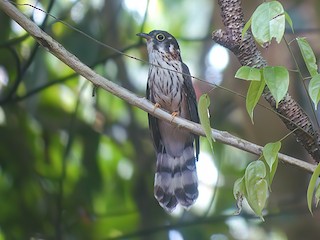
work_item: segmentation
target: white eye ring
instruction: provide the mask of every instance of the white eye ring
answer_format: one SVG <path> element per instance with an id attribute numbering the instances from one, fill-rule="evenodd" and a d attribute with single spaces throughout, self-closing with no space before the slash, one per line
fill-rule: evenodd
<path id="1" fill-rule="evenodd" d="M 156 35 L 156 39 L 161 42 L 162 41 L 166 38 L 165 37 L 162 33 L 160 33 Z"/>

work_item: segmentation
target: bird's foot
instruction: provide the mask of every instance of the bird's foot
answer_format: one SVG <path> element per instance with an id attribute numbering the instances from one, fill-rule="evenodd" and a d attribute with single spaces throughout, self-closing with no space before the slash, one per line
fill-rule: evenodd
<path id="1" fill-rule="evenodd" d="M 161 108 L 161 105 L 159 103 L 155 103 L 154 105 L 153 114 L 157 108 Z"/>
<path id="2" fill-rule="evenodd" d="M 172 118 L 170 122 L 172 122 L 176 116 L 179 116 L 179 112 L 175 111 L 176 112 L 172 112 L 171 117 L 172 115 Z"/>

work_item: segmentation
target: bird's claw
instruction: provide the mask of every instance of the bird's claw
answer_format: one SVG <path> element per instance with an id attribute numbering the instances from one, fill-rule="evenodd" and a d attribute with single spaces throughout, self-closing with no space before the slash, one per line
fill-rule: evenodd
<path id="1" fill-rule="evenodd" d="M 179 112 L 175 111 L 176 112 L 172 112 L 171 117 L 172 115 L 172 118 L 170 122 L 172 122 L 176 116 L 179 116 Z"/>
<path id="2" fill-rule="evenodd" d="M 161 105 L 159 103 L 155 103 L 154 105 L 153 114 L 157 108 L 161 108 Z"/>

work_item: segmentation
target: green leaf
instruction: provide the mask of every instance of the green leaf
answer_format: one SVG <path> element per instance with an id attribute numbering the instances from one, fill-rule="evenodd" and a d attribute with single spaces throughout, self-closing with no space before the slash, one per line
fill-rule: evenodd
<path id="1" fill-rule="evenodd" d="M 243 66 L 239 68 L 235 75 L 235 77 L 240 79 L 254 81 L 260 81 L 261 79 L 261 74 L 260 69 L 255 68 L 247 66 Z"/>
<path id="2" fill-rule="evenodd" d="M 275 160 L 274 164 L 272 166 L 272 170 L 271 168 L 268 181 L 269 183 L 269 187 L 271 187 L 272 182 L 278 166 L 278 161 L 279 163 L 278 156 Z"/>
<path id="3" fill-rule="evenodd" d="M 233 193 L 235 198 L 237 202 L 237 205 L 238 209 L 235 214 L 236 215 L 240 214 L 240 213 L 242 209 L 242 202 L 244 197 L 246 197 L 246 189 L 244 177 L 237 179 L 234 184 Z"/>
<path id="4" fill-rule="evenodd" d="M 315 192 L 316 206 L 317 208 L 320 198 L 320 184 L 318 184 L 318 185 Z"/>
<path id="5" fill-rule="evenodd" d="M 262 215 L 262 211 L 265 206 L 268 195 L 268 185 L 266 179 L 265 180 L 266 174 L 266 167 L 264 163 L 262 161 L 258 160 L 258 161 L 251 162 L 247 167 L 245 173 L 245 182 L 247 195 L 246 197 L 249 204 L 252 209 L 255 213 L 256 214 L 263 219 Z"/>
<path id="6" fill-rule="evenodd" d="M 253 124 L 253 111 L 259 100 L 264 89 L 265 85 L 265 81 L 262 77 L 261 81 L 251 81 L 247 94 L 246 99 L 246 108 L 249 115 L 251 119 L 251 120 Z"/>
<path id="7" fill-rule="evenodd" d="M 242 30 L 242 39 L 244 39 L 244 36 L 245 34 L 248 30 L 251 25 L 252 20 L 252 16 L 245 25 L 243 29 Z"/>
<path id="8" fill-rule="evenodd" d="M 278 154 L 281 147 L 281 143 L 282 142 L 278 141 L 274 143 L 269 143 L 264 146 L 263 151 L 263 155 L 266 162 L 269 167 L 270 177 L 269 185 L 271 185 L 273 178 L 277 168 L 278 162 Z"/>
<path id="9" fill-rule="evenodd" d="M 278 43 L 280 42 L 284 34 L 285 28 L 285 13 L 283 8 L 281 4 L 277 1 L 273 1 L 269 2 L 265 2 L 260 5 L 255 11 L 252 16 L 252 22 L 251 27 L 252 33 L 257 42 L 263 47 L 265 43 L 271 42 L 272 38 L 275 38 Z"/>
<path id="10" fill-rule="evenodd" d="M 315 170 L 312 175 L 308 186 L 307 193 L 307 201 L 309 210 L 312 215 L 312 199 L 314 191 L 316 184 L 316 182 L 320 174 L 320 164 L 318 164 Z"/>
<path id="11" fill-rule="evenodd" d="M 209 117 L 209 112 L 208 108 L 210 105 L 210 99 L 208 95 L 207 94 L 203 94 L 200 98 L 198 104 L 198 109 L 200 122 L 205 132 L 207 140 L 209 141 L 210 146 L 213 152 L 213 144 L 214 138 L 213 140 L 211 129 Z"/>
<path id="12" fill-rule="evenodd" d="M 277 67 L 267 67 L 263 68 L 263 76 L 268 87 L 271 93 L 275 99 L 276 101 L 276 108 L 278 107 L 278 103 L 283 99 L 286 94 L 288 90 L 289 84 L 289 74 L 286 68 L 279 66 L 275 66 Z"/>
<path id="13" fill-rule="evenodd" d="M 311 77 L 312 77 L 318 74 L 317 69 L 316 58 L 314 53 L 311 47 L 305 38 L 296 38 L 299 47 L 305 63 L 309 72 Z"/>
<path id="14" fill-rule="evenodd" d="M 310 97 L 312 100 L 315 106 L 315 109 L 317 109 L 317 106 L 320 100 L 320 74 L 315 74 L 310 81 L 309 85 L 308 90 Z"/>
<path id="15" fill-rule="evenodd" d="M 291 28 L 292 32 L 294 32 L 292 19 L 291 18 L 287 12 L 286 11 L 284 12 L 286 21 L 289 25 Z"/>
<path id="16" fill-rule="evenodd" d="M 237 179 L 234 184 L 233 192 L 235 199 L 237 199 L 239 195 L 247 196 L 246 195 L 246 190 L 245 181 L 244 177 Z"/>

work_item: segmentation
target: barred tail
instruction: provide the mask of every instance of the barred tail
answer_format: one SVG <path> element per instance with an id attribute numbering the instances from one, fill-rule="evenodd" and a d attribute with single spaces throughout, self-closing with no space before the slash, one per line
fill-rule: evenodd
<path id="1" fill-rule="evenodd" d="M 183 154 L 179 157 L 175 157 L 171 156 L 166 152 L 157 154 L 157 161 L 155 178 L 154 187 L 154 194 L 159 203 L 166 211 L 171 212 L 173 211 L 179 202 L 184 208 L 189 209 L 198 197 L 198 183 L 197 176 L 193 146 L 189 145 L 183 150 Z"/>

